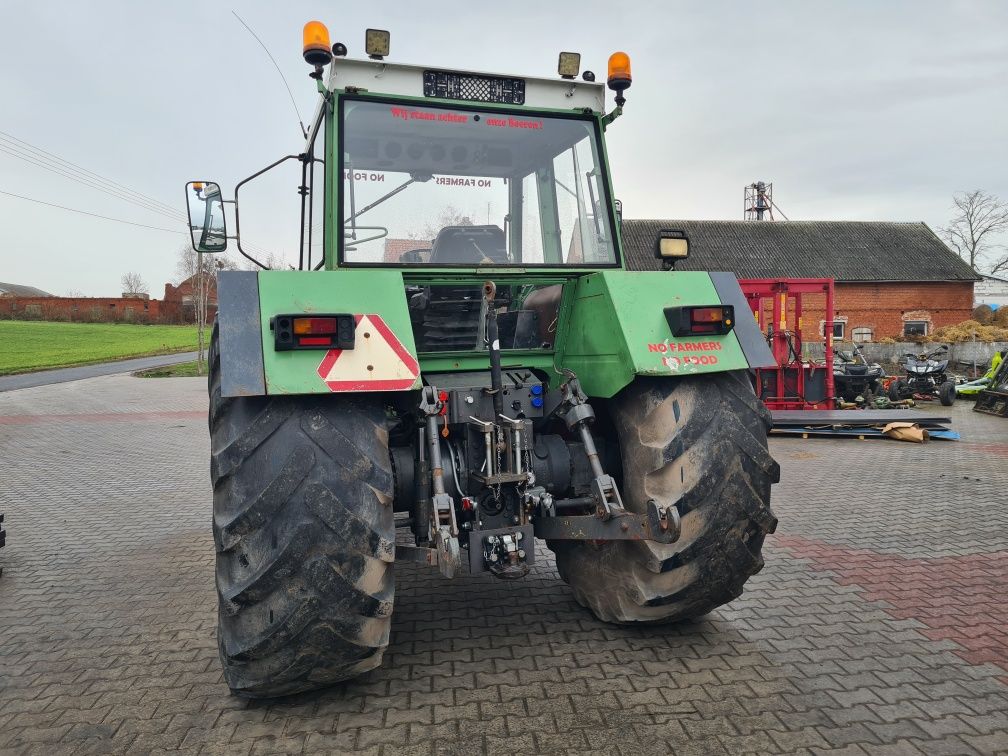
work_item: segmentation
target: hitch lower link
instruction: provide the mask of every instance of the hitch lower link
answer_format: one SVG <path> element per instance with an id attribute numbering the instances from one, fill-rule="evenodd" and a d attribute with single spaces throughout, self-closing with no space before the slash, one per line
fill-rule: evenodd
<path id="1" fill-rule="evenodd" d="M 426 385 L 423 389 L 419 408 L 426 416 L 426 438 L 432 478 L 432 498 L 431 517 L 429 525 L 429 540 L 434 543 L 439 570 L 445 577 L 452 578 L 458 572 L 461 562 L 458 536 L 459 532 L 453 500 L 445 490 L 444 479 L 444 471 L 438 426 L 438 418 L 444 407 L 438 396 L 437 388 Z"/>
<path id="2" fill-rule="evenodd" d="M 676 541 L 680 535 L 680 517 L 674 502 L 662 505 L 653 499 L 648 500 L 646 513 L 642 515 L 625 509 L 617 486 L 613 478 L 603 470 L 597 448 L 588 426 L 595 418 L 594 412 L 573 371 L 565 370 L 566 381 L 560 386 L 562 400 L 559 409 L 559 414 L 570 430 L 579 433 L 593 473 L 590 495 L 581 504 L 591 504 L 595 511 L 594 515 L 564 515 L 557 512 L 559 502 L 548 502 L 548 506 L 539 508 L 541 516 L 534 520 L 536 536 L 544 539 L 563 540 L 645 540 L 668 544 Z"/>

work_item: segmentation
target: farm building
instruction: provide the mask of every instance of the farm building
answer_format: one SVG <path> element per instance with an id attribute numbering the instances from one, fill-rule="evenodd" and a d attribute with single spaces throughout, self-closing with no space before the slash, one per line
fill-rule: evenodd
<path id="1" fill-rule="evenodd" d="M 124 294 L 118 297 L 53 296 L 33 287 L 0 284 L 0 318 L 8 319 L 83 322 L 96 322 L 181 323 L 194 322 L 198 280 L 193 275 L 176 286 L 166 282 L 164 300 L 151 299 L 147 294 Z M 216 277 L 208 275 L 206 279 L 206 305 L 208 321 L 212 321 L 217 309 Z"/>
<path id="2" fill-rule="evenodd" d="M 35 287 L 30 286 L 0 282 L 0 297 L 49 297 L 54 296 L 49 293 Z"/>
<path id="3" fill-rule="evenodd" d="M 995 309 L 1001 307 L 1008 306 L 1008 278 L 991 275 L 982 275 L 980 280 L 974 287 L 975 306 L 985 304 Z"/>
<path id="4" fill-rule="evenodd" d="M 690 256 L 676 265 L 677 270 L 733 271 L 740 278 L 833 278 L 835 282 L 834 339 L 865 342 L 888 338 L 902 339 L 926 336 L 934 329 L 968 320 L 973 310 L 973 286 L 980 278 L 923 223 L 823 221 L 775 222 L 661 220 L 623 220 L 622 233 L 627 268 L 639 270 L 661 270 L 661 264 L 654 254 L 660 230 L 683 230 L 690 239 Z M 806 318 L 823 318 L 823 312 L 806 312 Z"/>
<path id="5" fill-rule="evenodd" d="M 10 319 L 79 322 L 156 322 L 161 319 L 160 302 L 148 298 L 144 295 L 135 295 L 120 297 L 59 297 L 49 295 L 45 296 L 10 296 L 0 297 L 0 318 Z"/>
<path id="6" fill-rule="evenodd" d="M 198 289 L 199 280 L 198 274 L 185 279 L 176 286 L 166 282 L 162 307 L 163 317 L 172 322 L 195 322 L 195 313 L 199 295 Z M 207 322 L 211 322 L 216 315 L 217 303 L 216 276 L 205 274 L 204 279 Z"/>

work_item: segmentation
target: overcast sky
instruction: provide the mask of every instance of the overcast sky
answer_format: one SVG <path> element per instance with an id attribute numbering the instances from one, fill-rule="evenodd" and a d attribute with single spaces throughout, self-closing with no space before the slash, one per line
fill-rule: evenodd
<path id="1" fill-rule="evenodd" d="M 791 219 L 924 221 L 935 229 L 949 219 L 952 192 L 981 187 L 1008 200 L 1008 2 L 986 2 L 728 2 L 542 3 L 332 2 L 17 2 L 2 0 L 0 13 L 0 131 L 182 210 L 184 181 L 193 178 L 217 179 L 229 197 L 237 181 L 302 145 L 295 115 L 280 78 L 261 48 L 231 14 L 232 7 L 256 30 L 283 69 L 306 120 L 318 99 L 301 56 L 301 26 L 316 17 L 359 58 L 367 26 L 391 30 L 391 61 L 532 75 L 554 75 L 559 50 L 581 51 L 583 64 L 604 79 L 607 56 L 619 48 L 631 54 L 634 79 L 623 118 L 607 132 L 615 187 L 627 217 L 742 219 L 744 185 L 758 179 L 774 182 L 775 201 Z M 121 273 L 137 270 L 157 297 L 172 279 L 183 235 L 100 220 L 0 194 L 0 281 L 33 285 L 57 294 L 117 295 Z M 24 162 L 0 150 L 0 190 L 150 226 L 181 229 L 181 223 Z M 293 171 L 249 190 L 242 231 L 261 247 L 278 247 L 296 260 L 298 218 Z"/>

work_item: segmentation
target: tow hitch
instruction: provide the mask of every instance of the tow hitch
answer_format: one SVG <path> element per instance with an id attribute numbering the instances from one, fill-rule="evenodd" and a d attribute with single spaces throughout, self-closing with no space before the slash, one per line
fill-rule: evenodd
<path id="1" fill-rule="evenodd" d="M 643 515 L 625 510 L 616 482 L 603 469 L 589 426 L 596 416 L 574 372 L 563 371 L 567 379 L 560 387 L 562 400 L 557 412 L 571 430 L 579 433 L 594 476 L 589 497 L 553 501 L 548 495 L 540 498 L 534 523 L 536 536 L 547 540 L 649 540 L 667 544 L 676 541 L 680 534 L 680 517 L 674 502 L 662 504 L 653 499 L 647 501 L 647 511 Z M 562 515 L 557 513 L 564 509 L 582 509 L 590 505 L 594 510 L 594 515 Z"/>

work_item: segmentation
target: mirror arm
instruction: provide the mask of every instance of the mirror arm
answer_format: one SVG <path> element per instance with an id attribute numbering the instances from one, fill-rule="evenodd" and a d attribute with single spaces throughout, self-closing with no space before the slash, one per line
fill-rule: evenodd
<path id="1" fill-rule="evenodd" d="M 238 198 L 239 191 L 242 186 L 290 159 L 301 159 L 301 155 L 287 155 L 239 182 L 235 188 L 235 196 L 233 203 L 235 206 L 235 229 L 236 233 L 235 237 L 237 247 L 241 255 L 261 268 L 265 270 L 269 269 L 268 267 L 245 252 L 242 248 L 240 234 L 240 218 Z"/>
<path id="2" fill-rule="evenodd" d="M 304 254 L 306 202 L 309 192 L 307 184 L 307 170 L 311 160 L 305 152 L 300 157 L 302 165 L 302 179 L 298 191 L 301 197 L 301 207 L 299 237 L 299 261 L 298 270 L 304 270 Z"/>

